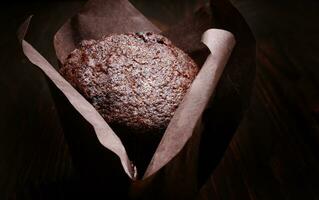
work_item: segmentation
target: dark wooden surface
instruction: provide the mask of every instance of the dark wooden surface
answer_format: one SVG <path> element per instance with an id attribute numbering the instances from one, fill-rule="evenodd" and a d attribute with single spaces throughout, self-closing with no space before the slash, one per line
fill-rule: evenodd
<path id="1" fill-rule="evenodd" d="M 284 199 L 319 199 L 319 65 L 319 22 L 319 3 L 314 0 L 299 2 L 295 1 L 255 0 L 233 0 L 234 5 L 241 11 L 254 33 L 257 41 L 257 71 L 254 91 L 250 108 L 228 148 L 223 159 L 202 190 L 199 199 L 233 200 L 249 199 L 253 200 Z M 30 42 L 46 56 L 52 63 L 56 63 L 52 49 L 52 41 L 48 40 L 67 18 L 81 7 L 83 1 L 73 1 L 57 2 L 51 1 L 46 3 L 26 3 L 2 5 L 1 20 L 2 29 L 1 33 L 0 86 L 1 91 L 0 110 L 0 199 L 68 199 L 69 186 L 76 184 L 73 178 L 72 164 L 62 130 L 48 86 L 42 73 L 31 65 L 22 54 L 15 35 L 18 26 L 30 13 L 35 14 L 31 29 L 38 36 L 28 38 Z M 135 4 L 163 30 L 186 15 L 196 6 L 195 1 L 177 1 L 171 4 L 169 0 L 149 1 L 135 0 Z M 153 12 L 155 6 L 159 12 Z"/>

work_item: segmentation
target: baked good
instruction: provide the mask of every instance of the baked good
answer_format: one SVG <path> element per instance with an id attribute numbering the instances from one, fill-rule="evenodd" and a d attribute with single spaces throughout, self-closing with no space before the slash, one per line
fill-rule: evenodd
<path id="1" fill-rule="evenodd" d="M 131 160 L 138 169 L 138 177 L 143 174 L 161 139 L 162 135 L 178 106 L 199 70 L 193 60 L 181 50 L 173 45 L 172 42 L 163 36 L 150 32 L 142 32 L 138 33 L 114 34 L 106 36 L 99 40 L 86 40 L 82 41 L 78 48 L 71 52 L 59 72 L 96 108 L 96 109 L 121 139 Z"/>
<path id="2" fill-rule="evenodd" d="M 99 40 L 85 40 L 69 55 L 60 72 L 97 110 L 108 123 L 112 126 L 121 127 L 132 132 L 144 133 L 157 132 L 166 128 L 175 111 L 199 70 L 195 63 L 188 55 L 178 48 L 173 45 L 172 42 L 163 36 L 150 32 L 140 32 L 138 33 L 114 34 L 106 36 Z"/>

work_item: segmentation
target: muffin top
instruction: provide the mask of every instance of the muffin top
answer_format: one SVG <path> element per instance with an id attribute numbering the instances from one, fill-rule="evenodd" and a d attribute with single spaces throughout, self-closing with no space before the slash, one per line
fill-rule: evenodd
<path id="1" fill-rule="evenodd" d="M 69 55 L 60 72 L 97 110 L 106 121 L 111 125 L 123 126 L 133 131 L 144 132 L 163 130 L 166 128 L 175 111 L 198 72 L 199 69 L 191 58 L 181 50 L 173 45 L 172 42 L 165 37 L 151 32 L 142 32 L 138 33 L 114 34 L 106 36 L 99 40 L 85 40 Z"/>

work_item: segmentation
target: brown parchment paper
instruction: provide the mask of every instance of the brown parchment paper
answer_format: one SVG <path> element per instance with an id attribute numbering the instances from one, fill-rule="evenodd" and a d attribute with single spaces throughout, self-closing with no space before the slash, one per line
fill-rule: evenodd
<path id="1" fill-rule="evenodd" d="M 157 171 L 171 160 L 180 151 L 192 134 L 197 124 L 215 89 L 234 46 L 235 42 L 234 36 L 230 32 L 218 29 L 209 29 L 202 35 L 202 42 L 208 47 L 211 52 L 192 84 L 184 98 L 180 104 L 168 126 L 162 139 L 156 151 L 144 176 L 145 179 Z"/>
<path id="2" fill-rule="evenodd" d="M 203 41 L 210 49 L 215 54 L 214 58 L 211 57 L 207 60 L 189 92 L 184 99 L 168 127 L 158 148 L 143 178 L 148 177 L 162 167 L 178 153 L 191 135 L 193 129 L 201 113 L 204 109 L 215 87 L 232 49 L 234 45 L 234 41 L 233 36 L 229 33 L 218 31 L 209 31 L 203 36 Z M 68 55 L 82 39 L 97 39 L 107 34 L 118 33 L 148 31 L 159 32 L 159 30 L 153 25 L 126 0 L 113 1 L 109 0 L 91 0 L 86 4 L 81 12 L 66 22 L 60 30 L 56 34 L 54 40 L 54 44 L 57 56 L 62 64 Z"/>
<path id="3" fill-rule="evenodd" d="M 235 43 L 233 35 L 227 31 L 209 28 L 213 27 L 212 10 L 211 5 L 207 5 L 197 12 L 194 18 L 185 21 L 163 34 L 170 38 L 174 43 L 188 53 L 199 63 L 204 63 L 200 71 L 182 102 L 178 108 L 165 133 L 150 163 L 142 180 L 137 180 L 129 185 L 131 197 L 159 199 L 192 199 L 198 189 L 198 168 L 197 164 L 200 150 L 201 133 L 205 130 L 203 119 L 203 114 L 212 101 L 213 93 L 221 76 Z M 90 0 L 78 14 L 67 21 L 54 36 L 54 46 L 58 60 L 63 63 L 66 57 L 82 39 L 96 39 L 106 34 L 115 33 L 146 31 L 161 32 L 153 25 L 126 0 Z M 120 140 L 112 130 L 91 105 L 69 84 L 59 74 L 32 46 L 23 39 L 28 21 L 21 28 L 20 35 L 24 52 L 31 62 L 40 67 L 53 83 L 63 94 L 59 93 L 59 106 L 68 108 L 62 109 L 61 119 L 70 127 L 76 124 L 84 124 L 84 128 L 77 128 L 72 132 L 82 132 L 87 135 L 95 133 L 99 142 L 114 154 L 99 151 L 102 157 L 111 157 L 112 163 L 116 154 L 124 170 L 131 179 L 135 179 L 136 171 L 131 165 L 124 147 Z M 86 158 L 91 165 L 100 164 L 99 157 L 97 163 L 90 162 L 96 152 L 86 145 L 90 141 L 79 135 L 73 134 L 70 139 L 76 141 L 76 148 L 83 147 L 76 156 Z M 114 175 L 120 166 L 116 164 L 102 165 L 106 167 L 97 171 L 97 175 L 108 174 Z M 84 157 L 85 151 L 92 155 Z M 200 41 L 201 37 L 208 50 Z M 95 132 L 90 131 L 92 126 Z M 70 133 L 73 130 L 67 128 Z"/>

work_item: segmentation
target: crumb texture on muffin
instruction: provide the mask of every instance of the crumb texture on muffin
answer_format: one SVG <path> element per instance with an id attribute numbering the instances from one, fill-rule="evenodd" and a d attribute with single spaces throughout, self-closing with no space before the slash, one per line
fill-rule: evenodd
<path id="1" fill-rule="evenodd" d="M 81 43 L 78 49 L 74 50 L 69 56 L 60 71 L 63 76 L 90 102 L 110 125 L 115 124 L 127 127 L 140 132 L 147 132 L 166 128 L 175 111 L 199 70 L 193 60 L 181 50 L 176 47 L 166 37 L 150 32 L 118 34 L 105 36 L 100 40 L 86 40 Z"/>

